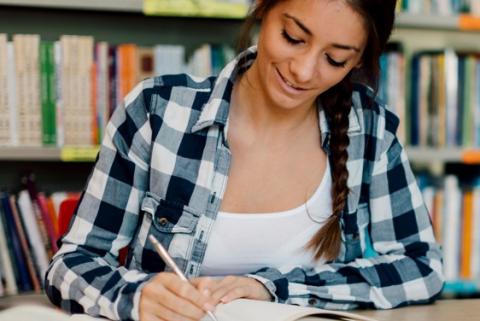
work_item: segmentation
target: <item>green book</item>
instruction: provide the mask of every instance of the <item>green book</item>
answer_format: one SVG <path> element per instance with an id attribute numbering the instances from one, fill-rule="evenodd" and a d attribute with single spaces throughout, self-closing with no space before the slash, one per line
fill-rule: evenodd
<path id="1" fill-rule="evenodd" d="M 40 45 L 40 65 L 41 87 L 41 97 L 42 119 L 42 139 L 43 145 L 56 145 L 56 117 L 55 106 L 56 96 L 55 75 L 54 52 L 54 43 L 52 42 L 42 41 Z"/>

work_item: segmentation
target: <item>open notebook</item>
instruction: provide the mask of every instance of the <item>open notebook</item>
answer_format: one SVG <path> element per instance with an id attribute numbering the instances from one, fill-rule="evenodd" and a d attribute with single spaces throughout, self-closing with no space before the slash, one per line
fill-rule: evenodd
<path id="1" fill-rule="evenodd" d="M 310 321 L 333 320 L 366 321 L 377 321 L 374 319 L 350 312 L 326 310 L 309 307 L 305 307 L 261 301 L 243 299 L 239 299 L 224 305 L 220 305 L 216 307 L 215 315 L 219 321 Z M 206 315 L 201 321 L 211 321 Z"/>
<path id="2" fill-rule="evenodd" d="M 215 315 L 219 321 L 315 321 L 328 320 L 363 321 L 377 321 L 354 313 L 339 311 L 335 311 L 289 305 L 260 301 L 241 299 L 226 304 L 217 306 Z M 36 305 L 20 305 L 6 310 L 0 311 L 0 321 L 10 321 L 14 320 L 25 321 L 94 321 L 107 320 L 102 318 L 95 318 L 83 314 L 69 315 L 57 309 Z M 201 321 L 211 321 L 207 315 Z"/>

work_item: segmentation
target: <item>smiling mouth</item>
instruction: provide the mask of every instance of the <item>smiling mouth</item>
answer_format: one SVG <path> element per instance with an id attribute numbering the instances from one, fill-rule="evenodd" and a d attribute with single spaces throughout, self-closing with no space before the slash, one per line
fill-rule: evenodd
<path id="1" fill-rule="evenodd" d="M 304 91 L 307 90 L 307 89 L 295 86 L 295 85 L 291 83 L 286 79 L 283 76 L 277 68 L 276 69 L 275 67 L 276 71 L 285 84 L 292 88 L 293 89 L 300 91 Z"/>

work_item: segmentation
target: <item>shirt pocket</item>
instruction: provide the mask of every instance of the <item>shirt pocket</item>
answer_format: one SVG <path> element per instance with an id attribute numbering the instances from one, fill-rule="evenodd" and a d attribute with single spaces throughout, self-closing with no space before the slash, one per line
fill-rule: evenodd
<path id="1" fill-rule="evenodd" d="M 158 231 L 162 233 L 185 233 L 189 234 L 193 232 L 197 224 L 200 215 L 197 211 L 187 205 L 177 202 L 159 198 L 151 193 L 147 193 L 141 204 L 141 209 L 145 215 L 150 217 L 152 226 Z"/>

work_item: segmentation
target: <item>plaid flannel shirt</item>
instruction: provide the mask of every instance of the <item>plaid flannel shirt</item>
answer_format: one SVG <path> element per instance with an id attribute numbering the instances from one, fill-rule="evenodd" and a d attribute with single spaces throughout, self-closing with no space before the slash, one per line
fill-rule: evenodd
<path id="1" fill-rule="evenodd" d="M 146 239 L 150 233 L 162 242 L 187 277 L 198 276 L 212 227 L 226 187 L 231 156 L 226 139 L 230 98 L 235 77 L 249 67 L 256 57 L 256 49 L 252 47 L 226 66 L 217 78 L 198 79 L 185 75 L 162 76 L 142 81 L 124 100 L 124 104 L 116 109 L 106 129 L 106 135 L 87 185 L 60 249 L 51 262 L 45 281 L 46 292 L 52 302 L 71 312 L 81 312 L 124 320 L 139 320 L 138 308 L 141 289 L 156 272 L 168 270 Z M 350 139 L 348 150 L 349 193 L 345 210 L 341 220 L 341 250 L 337 260 L 306 269 L 299 266 L 286 272 L 267 267 L 248 275 L 262 282 L 278 302 L 338 309 L 369 307 L 386 309 L 409 304 L 430 302 L 438 296 L 443 286 L 441 252 L 435 241 L 429 217 L 404 150 L 395 135 L 399 120 L 379 102 L 368 103 L 371 90 L 359 84 L 353 92 L 348 134 Z M 329 124 L 320 106 L 319 113 L 322 147 L 329 156 Z M 129 249 L 126 266 L 119 266 L 118 251 L 127 245 Z"/>

